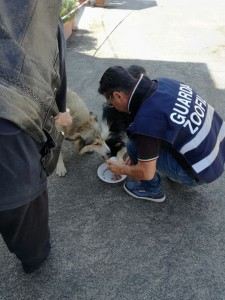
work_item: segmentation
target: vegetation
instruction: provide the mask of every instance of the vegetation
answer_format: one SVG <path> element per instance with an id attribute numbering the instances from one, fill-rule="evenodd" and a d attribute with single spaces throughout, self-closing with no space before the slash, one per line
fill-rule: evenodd
<path id="1" fill-rule="evenodd" d="M 79 1 L 75 0 L 62 0 L 62 4 L 61 8 L 60 15 L 64 23 L 70 20 L 74 17 L 76 13 L 75 9 L 79 6 Z"/>

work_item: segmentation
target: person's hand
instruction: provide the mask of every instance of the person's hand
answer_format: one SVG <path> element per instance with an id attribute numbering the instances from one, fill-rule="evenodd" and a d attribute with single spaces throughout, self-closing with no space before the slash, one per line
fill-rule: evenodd
<path id="1" fill-rule="evenodd" d="M 68 108 L 67 111 L 62 113 L 61 112 L 54 118 L 56 125 L 57 125 L 61 126 L 66 127 L 72 124 L 72 116 L 70 114 Z"/>
<path id="2" fill-rule="evenodd" d="M 106 162 L 107 166 L 107 170 L 108 168 L 113 174 L 118 175 L 122 175 L 123 171 L 122 173 L 122 168 L 124 164 L 120 162 L 116 161 L 108 160 Z"/>
<path id="3" fill-rule="evenodd" d="M 127 156 L 125 160 L 124 159 L 125 165 L 131 166 L 132 164 L 131 160 L 129 156 Z"/>

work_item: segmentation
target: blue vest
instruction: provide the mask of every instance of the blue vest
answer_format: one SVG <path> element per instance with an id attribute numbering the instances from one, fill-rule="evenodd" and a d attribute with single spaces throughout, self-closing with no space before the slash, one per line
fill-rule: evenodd
<path id="1" fill-rule="evenodd" d="M 165 78 L 157 79 L 158 87 L 154 94 L 147 98 L 138 110 L 133 122 L 127 129 L 127 133 L 130 137 L 134 134 L 139 134 L 154 137 L 158 139 L 163 140 L 171 144 L 175 150 L 179 152 L 186 159 L 196 176 L 208 183 L 217 179 L 224 172 L 225 154 L 225 123 L 214 109 L 192 89 L 189 86 L 177 81 Z"/>

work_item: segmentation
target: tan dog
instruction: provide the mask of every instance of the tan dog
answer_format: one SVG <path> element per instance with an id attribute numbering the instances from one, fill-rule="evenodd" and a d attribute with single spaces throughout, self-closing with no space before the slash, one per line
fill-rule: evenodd
<path id="1" fill-rule="evenodd" d="M 97 119 L 97 116 L 91 112 L 89 110 L 83 100 L 79 97 L 77 93 L 68 89 L 67 92 L 67 108 L 68 108 L 73 120 L 71 125 L 67 127 L 57 127 L 57 129 L 64 132 L 65 139 L 71 141 L 77 151 L 81 154 L 91 152 L 95 152 L 99 154 L 105 158 L 107 158 L 110 153 L 110 149 L 105 142 L 105 136 Z M 61 152 L 56 168 L 56 174 L 60 176 L 65 176 L 67 172 L 64 164 Z"/>

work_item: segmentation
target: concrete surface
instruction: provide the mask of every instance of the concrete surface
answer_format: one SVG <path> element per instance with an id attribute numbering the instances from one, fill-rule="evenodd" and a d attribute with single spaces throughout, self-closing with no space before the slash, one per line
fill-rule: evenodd
<path id="1" fill-rule="evenodd" d="M 68 174 L 64 179 L 53 175 L 49 180 L 50 216 L 50 225 L 52 241 L 52 251 L 49 258 L 40 270 L 30 275 L 23 274 L 19 261 L 7 250 L 1 238 L 0 243 L 0 300 L 48 299 L 117 300 L 123 299 L 130 300 L 225 300 L 225 174 L 212 184 L 190 190 L 164 180 L 167 197 L 165 202 L 161 204 L 136 200 L 125 194 L 121 184 L 114 186 L 101 182 L 98 178 L 96 172 L 103 159 L 96 154 L 80 156 L 73 150 L 69 142 L 65 142 L 63 150 Z M 111 0 L 106 8 L 85 7 L 80 18 L 79 28 L 68 40 L 67 66 L 69 86 L 80 94 L 91 110 L 101 117 L 101 106 L 104 100 L 97 92 L 98 83 L 103 72 L 111 65 L 122 65 L 126 67 L 134 63 L 142 65 L 148 70 L 150 77 L 165 76 L 182 80 L 189 84 L 225 117 L 225 21 L 225 2 L 221 0 L 159 0 L 155 1 L 145 0 Z"/>

